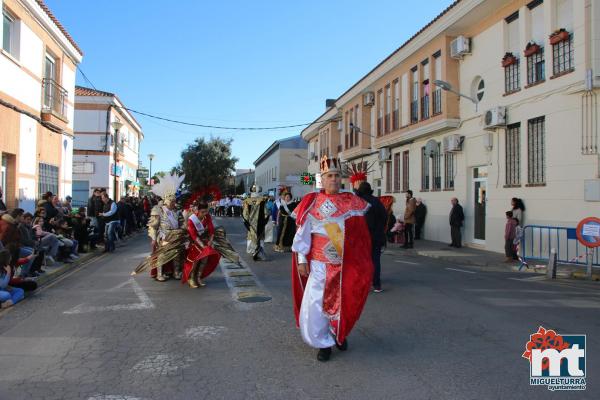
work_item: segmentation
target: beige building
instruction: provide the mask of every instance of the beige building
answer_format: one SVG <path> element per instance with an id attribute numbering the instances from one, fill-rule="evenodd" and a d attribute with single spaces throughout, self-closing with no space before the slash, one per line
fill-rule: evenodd
<path id="1" fill-rule="evenodd" d="M 368 178 L 379 194 L 391 194 L 396 197 L 395 214 L 401 216 L 404 210 L 404 192 L 410 188 L 429 207 L 424 236 L 430 240 L 450 241 L 448 218 L 451 197 L 457 197 L 464 208 L 466 216 L 463 239 L 468 244 L 502 252 L 505 215 L 512 197 L 522 198 L 526 206 L 524 224 L 575 227 L 582 218 L 600 214 L 600 170 L 598 150 L 598 95 L 600 84 L 600 2 L 589 0 L 462 0 L 455 2 L 338 98 L 334 106 L 317 119 L 329 122 L 313 124 L 301 133 L 311 148 L 323 149 L 322 132 L 330 132 L 325 147 L 346 161 L 365 159 L 378 165 Z M 339 118 L 338 126 L 329 120 Z M 331 147 L 338 142 L 341 148 Z"/>
<path id="2" fill-rule="evenodd" d="M 3 24 L 0 34 L 0 124 L 1 185 L 4 190 L 3 198 L 9 208 L 19 206 L 30 211 L 34 210 L 36 199 L 49 190 L 63 198 L 72 192 L 72 171 L 74 100 L 76 69 L 82 58 L 82 52 L 73 39 L 41 0 L 0 0 Z"/>

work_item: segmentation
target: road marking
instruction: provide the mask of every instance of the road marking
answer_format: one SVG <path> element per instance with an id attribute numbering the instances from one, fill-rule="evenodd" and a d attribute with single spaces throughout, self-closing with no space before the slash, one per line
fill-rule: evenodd
<path id="1" fill-rule="evenodd" d="M 477 272 L 464 270 L 460 269 L 450 268 L 445 268 L 446 270 L 450 270 L 460 272 L 474 274 Z"/>
<path id="2" fill-rule="evenodd" d="M 412 265 L 420 265 L 420 263 L 414 262 L 405 261 L 401 260 L 394 260 L 394 262 L 399 263 L 407 264 Z"/>
<path id="3" fill-rule="evenodd" d="M 154 376 L 165 376 L 174 375 L 179 370 L 187 367 L 196 360 L 191 358 L 172 355 L 170 354 L 156 354 L 145 358 L 133 366 L 132 371 L 135 372 L 148 373 Z"/>
<path id="4" fill-rule="evenodd" d="M 139 303 L 122 304 L 118 305 L 104 306 L 87 306 L 83 304 L 78 305 L 71 309 L 64 312 L 64 314 L 79 314 L 93 312 L 116 311 L 125 311 L 136 310 L 153 309 L 155 307 L 152 301 L 135 280 L 132 278 L 114 288 L 108 290 L 109 292 L 130 285 L 140 301 Z"/>
<path id="5" fill-rule="evenodd" d="M 192 327 L 187 329 L 183 335 L 178 336 L 182 338 L 195 340 L 202 339 L 210 338 L 218 335 L 226 331 L 228 329 L 223 326 L 198 326 Z"/>
<path id="6" fill-rule="evenodd" d="M 96 396 L 89 397 L 88 400 L 144 400 L 144 399 L 137 397 L 128 396 L 124 395 L 94 395 Z"/>

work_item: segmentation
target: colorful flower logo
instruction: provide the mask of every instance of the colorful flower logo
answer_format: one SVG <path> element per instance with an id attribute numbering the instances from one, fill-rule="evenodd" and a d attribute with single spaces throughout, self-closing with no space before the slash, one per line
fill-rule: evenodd
<path id="1" fill-rule="evenodd" d="M 542 351 L 548 349 L 555 349 L 559 352 L 570 347 L 569 343 L 565 342 L 562 336 L 557 334 L 554 330 L 547 330 L 543 327 L 541 325 L 535 334 L 530 335 L 530 341 L 526 343 L 526 350 L 522 355 L 522 357 L 528 359 L 531 364 L 532 352 L 533 349 L 538 349 Z M 547 357 L 542 360 L 542 370 L 547 370 L 549 367 L 549 361 Z M 562 358 L 561 363 L 565 360 Z"/>

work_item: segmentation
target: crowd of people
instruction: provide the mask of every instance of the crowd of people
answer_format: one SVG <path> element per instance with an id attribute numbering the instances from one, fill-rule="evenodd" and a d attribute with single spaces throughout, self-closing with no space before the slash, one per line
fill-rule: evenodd
<path id="1" fill-rule="evenodd" d="M 2 307 L 7 307 L 21 300 L 23 292 L 37 289 L 36 278 L 45 273 L 45 267 L 61 263 L 71 263 L 78 259 L 81 253 L 85 253 L 95 250 L 99 244 L 104 244 L 104 252 L 114 252 L 116 241 L 122 241 L 134 232 L 145 227 L 152 202 L 150 198 L 123 197 L 116 203 L 109 197 L 105 190 L 96 189 L 90 198 L 86 207 L 73 206 L 71 197 L 67 195 L 63 201 L 51 192 L 44 193 L 38 202 L 33 213 L 27 212 L 21 208 L 7 209 L 4 203 L 0 203 L 0 281 L 0 303 Z"/>

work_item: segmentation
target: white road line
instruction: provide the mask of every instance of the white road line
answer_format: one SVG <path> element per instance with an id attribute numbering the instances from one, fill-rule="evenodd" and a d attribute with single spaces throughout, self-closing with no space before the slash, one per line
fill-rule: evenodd
<path id="1" fill-rule="evenodd" d="M 399 263 L 407 264 L 412 265 L 420 265 L 420 263 L 414 262 L 405 261 L 401 260 L 394 260 L 394 262 Z"/>
<path id="2" fill-rule="evenodd" d="M 477 272 L 464 270 L 460 269 L 450 268 L 445 268 L 446 270 L 450 270 L 460 272 L 474 274 Z"/>
<path id="3" fill-rule="evenodd" d="M 84 304 L 80 304 L 71 309 L 63 312 L 66 314 L 79 314 L 91 312 L 116 311 L 142 310 L 156 308 L 148 296 L 133 278 L 107 291 L 113 291 L 121 288 L 125 286 L 130 285 L 140 301 L 139 303 L 124 304 L 108 306 L 87 306 Z"/>

